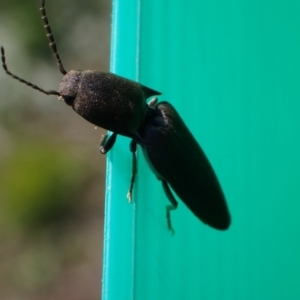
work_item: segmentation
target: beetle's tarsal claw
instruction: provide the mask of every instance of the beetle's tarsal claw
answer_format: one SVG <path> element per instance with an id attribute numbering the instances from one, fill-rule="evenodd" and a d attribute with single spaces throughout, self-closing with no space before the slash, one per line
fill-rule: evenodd
<path id="1" fill-rule="evenodd" d="M 99 149 L 101 154 L 106 154 L 106 152 L 107 152 L 103 146 L 99 146 L 101 147 Z"/>
<path id="2" fill-rule="evenodd" d="M 167 205 L 166 208 L 166 214 L 167 222 L 168 230 L 171 231 L 172 237 L 175 233 L 175 232 L 172 226 L 170 211 L 176 209 L 173 205 Z"/>
<path id="3" fill-rule="evenodd" d="M 132 203 L 132 192 L 129 190 L 127 194 L 127 198 L 129 203 Z"/>

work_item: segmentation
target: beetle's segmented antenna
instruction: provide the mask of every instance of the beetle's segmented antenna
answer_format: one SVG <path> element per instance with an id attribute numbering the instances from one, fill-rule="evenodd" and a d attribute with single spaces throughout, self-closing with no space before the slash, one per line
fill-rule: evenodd
<path id="1" fill-rule="evenodd" d="M 57 65 L 58 65 L 60 71 L 63 75 L 67 74 L 67 72 L 64 68 L 61 60 L 57 50 L 56 45 L 53 34 L 52 33 L 51 28 L 49 24 L 48 19 L 46 15 L 45 4 L 45 0 L 41 0 L 41 6 L 40 10 L 42 15 L 42 17 L 41 17 L 45 25 L 44 26 L 47 32 L 47 36 L 50 42 L 49 45 L 57 61 Z"/>
<path id="2" fill-rule="evenodd" d="M 3 47 L 1 45 L 1 55 L 2 65 L 5 71 L 8 75 L 21 82 L 27 85 L 28 86 L 32 87 L 32 88 L 37 90 L 47 95 L 55 95 L 60 96 L 60 94 L 56 91 L 52 91 L 54 90 L 47 91 L 25 80 L 15 75 L 8 70 L 5 57 L 5 52 Z"/>

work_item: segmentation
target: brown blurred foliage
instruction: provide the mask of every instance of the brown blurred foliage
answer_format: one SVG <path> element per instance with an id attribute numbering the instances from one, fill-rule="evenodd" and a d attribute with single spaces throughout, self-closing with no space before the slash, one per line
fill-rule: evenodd
<path id="1" fill-rule="evenodd" d="M 0 71 L 0 291 L 1 299 L 43 299 L 85 300 L 99 299 L 101 286 L 104 183 L 105 169 L 105 156 L 100 155 L 98 149 L 102 131 L 93 127 L 53 96 L 46 96 L 8 77 L 4 71 Z M 57 43 L 57 47 L 66 69 L 93 69 L 108 70 L 109 60 L 110 25 L 111 4 L 109 0 L 94 1 L 90 0 L 64 1 L 46 1 L 48 18 Z M 62 76 L 59 72 L 52 54 L 49 48 L 39 11 L 39 1 L 3 0 L 0 5 L 0 42 L 5 48 L 8 67 L 15 74 L 45 89 L 56 89 Z"/>

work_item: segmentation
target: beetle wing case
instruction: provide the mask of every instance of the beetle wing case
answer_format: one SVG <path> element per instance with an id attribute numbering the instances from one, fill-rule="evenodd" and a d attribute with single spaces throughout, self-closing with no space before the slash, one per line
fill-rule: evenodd
<path id="1" fill-rule="evenodd" d="M 203 151 L 173 106 L 167 102 L 161 102 L 153 108 L 148 108 L 151 112 L 149 118 L 143 131 L 143 138 L 147 141 L 147 145 L 142 145 L 143 150 L 150 166 L 160 180 L 165 179 L 178 196 L 198 218 L 208 225 L 220 230 L 224 230 L 228 228 L 230 224 L 230 217 L 225 198 L 217 178 L 212 167 Z"/>

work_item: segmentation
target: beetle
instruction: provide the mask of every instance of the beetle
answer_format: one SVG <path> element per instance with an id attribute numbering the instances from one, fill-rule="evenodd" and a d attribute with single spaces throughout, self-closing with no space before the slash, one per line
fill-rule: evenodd
<path id="1" fill-rule="evenodd" d="M 100 144 L 100 153 L 105 154 L 112 148 L 118 135 L 122 135 L 131 139 L 130 148 L 132 155 L 132 174 L 127 198 L 131 201 L 132 193 L 137 169 L 136 162 L 137 145 L 140 146 L 150 167 L 162 185 L 164 191 L 171 204 L 166 206 L 166 213 L 169 230 L 173 231 L 171 223 L 170 212 L 178 207 L 178 203 L 173 194 L 172 189 L 177 195 L 198 218 L 209 226 L 219 230 L 226 230 L 230 225 L 231 219 L 226 201 L 217 177 L 209 161 L 198 143 L 191 133 L 178 113 L 172 105 L 166 101 L 158 102 L 157 98 L 152 98 L 147 104 L 146 100 L 150 97 L 161 95 L 161 93 L 136 82 L 111 73 L 93 70 L 79 71 L 73 70 L 66 72 L 57 50 L 56 44 L 47 17 L 45 7 L 45 0 L 41 0 L 41 6 L 40 10 L 49 41 L 49 45 L 56 59 L 58 67 L 63 76 L 57 91 L 53 90 L 45 90 L 15 75 L 9 71 L 6 62 L 4 48 L 1 46 L 1 53 L 2 65 L 6 73 L 15 79 L 47 95 L 56 95 L 68 105 L 72 107 L 75 112 L 94 125 L 99 126 L 112 132 L 111 136 L 105 135 Z"/>

